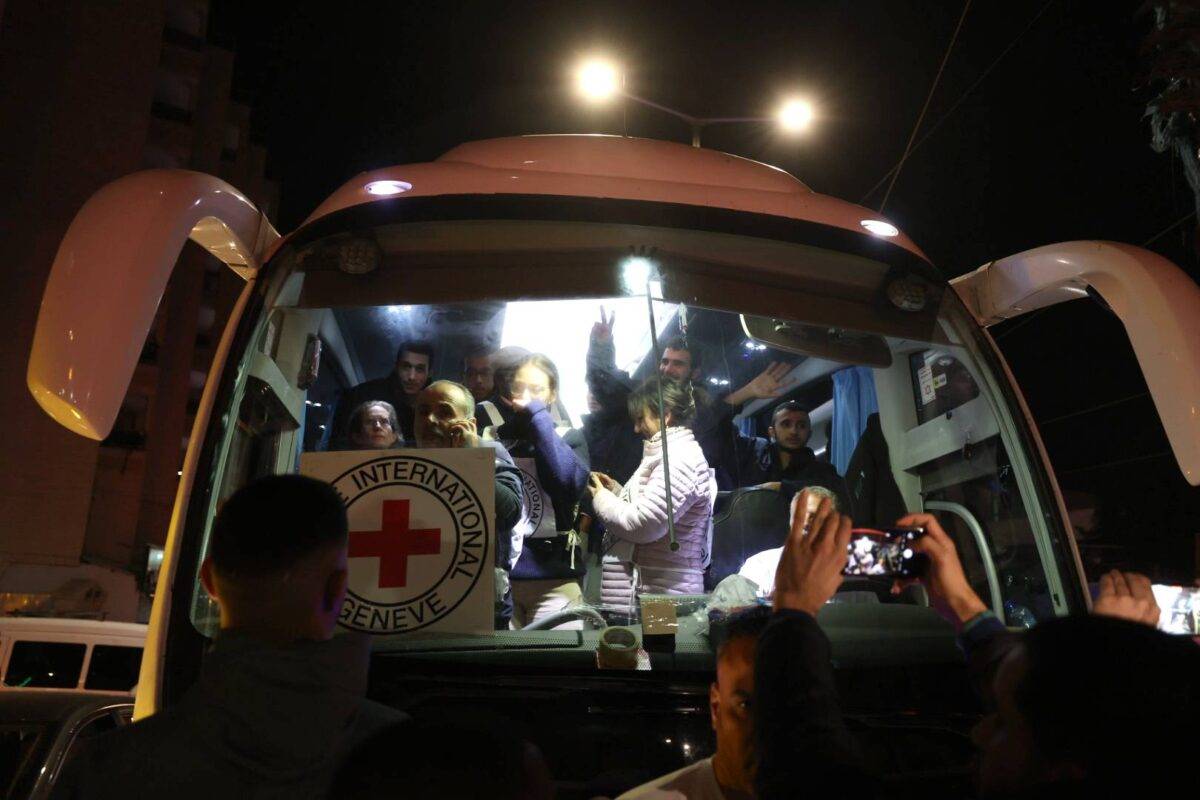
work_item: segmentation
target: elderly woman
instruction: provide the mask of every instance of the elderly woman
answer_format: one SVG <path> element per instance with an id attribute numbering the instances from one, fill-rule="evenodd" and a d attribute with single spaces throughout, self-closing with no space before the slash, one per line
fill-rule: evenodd
<path id="1" fill-rule="evenodd" d="M 360 405 L 352 412 L 348 427 L 350 442 L 355 449 L 389 449 L 403 447 L 405 443 L 403 439 L 395 408 L 388 402 L 375 400 L 366 402 Z"/>
<path id="2" fill-rule="evenodd" d="M 601 593 L 602 605 L 613 610 L 632 609 L 634 592 L 681 594 L 702 593 L 704 561 L 708 550 L 713 506 L 717 490 L 715 478 L 689 426 L 697 411 L 690 383 L 657 376 L 649 379 L 629 396 L 628 409 L 638 433 L 645 439 L 641 464 L 623 487 L 604 474 L 592 472 L 589 484 L 596 516 L 606 528 Z M 678 549 L 670 549 L 668 536 L 667 473 L 663 456 L 664 441 L 668 450 L 671 508 Z M 660 418 L 659 395 L 661 391 L 663 413 Z"/>

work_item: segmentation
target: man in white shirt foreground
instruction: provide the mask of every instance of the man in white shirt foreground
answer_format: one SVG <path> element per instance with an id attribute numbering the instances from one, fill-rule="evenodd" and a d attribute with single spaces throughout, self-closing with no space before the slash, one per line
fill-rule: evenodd
<path id="1" fill-rule="evenodd" d="M 738 574 L 754 582 L 758 586 L 757 593 L 758 597 L 769 600 L 773 598 L 776 573 L 784 547 L 783 546 L 762 551 L 749 557 L 744 563 Z M 821 500 L 826 498 L 831 502 L 834 511 L 841 511 L 840 501 L 834 493 L 821 486 L 806 486 L 792 498 L 789 525 L 793 525 L 798 509 L 802 508 L 805 516 L 802 524 L 806 532 Z"/>
<path id="2" fill-rule="evenodd" d="M 664 800 L 681 797 L 690 800 L 736 800 L 753 797 L 751 697 L 754 687 L 755 650 L 758 638 L 770 618 L 770 607 L 758 606 L 732 614 L 722 626 L 723 637 L 717 651 L 716 680 L 710 685 L 710 714 L 717 745 L 713 756 L 626 792 L 617 800 Z"/>

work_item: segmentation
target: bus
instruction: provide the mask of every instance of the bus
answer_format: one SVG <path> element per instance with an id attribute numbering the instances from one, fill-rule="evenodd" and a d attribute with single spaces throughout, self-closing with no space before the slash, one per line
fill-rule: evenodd
<path id="1" fill-rule="evenodd" d="M 1058 243 L 999 259 L 949 282 L 907 235 L 872 210 L 817 193 L 783 170 L 733 155 L 661 141 L 598 135 L 545 135 L 463 143 L 431 162 L 376 169 L 345 182 L 293 232 L 282 237 L 241 193 L 216 177 L 183 170 L 151 170 L 122 177 L 98 191 L 79 211 L 60 246 L 44 296 L 28 367 L 28 387 L 45 412 L 78 435 L 102 440 L 112 427 L 168 278 L 187 239 L 200 245 L 246 280 L 216 352 L 186 453 L 153 607 L 136 700 L 138 718 L 170 706 L 196 678 L 217 617 L 198 577 L 214 516 L 225 498 L 255 477 L 297 471 L 335 447 L 338 402 L 359 384 L 393 374 L 402 342 L 429 343 L 429 375 L 459 380 L 470 356 L 524 350 L 545 354 L 559 369 L 554 414 L 560 426 L 586 429 L 604 398 L 590 366 L 602 338 L 613 373 L 634 382 L 656 372 L 666 343 L 684 338 L 692 355 L 690 378 L 709 404 L 727 403 L 729 436 L 767 442 L 773 408 L 791 399 L 808 412 L 812 430 L 803 445 L 840 475 L 856 524 L 889 525 L 903 512 L 931 512 L 953 537 L 975 590 L 1009 627 L 1090 610 L 1089 592 L 1059 488 L 1021 392 L 988 330 L 995 323 L 1050 305 L 1098 294 L 1122 320 L 1182 471 L 1192 485 L 1200 483 L 1200 289 L 1170 261 L 1138 247 L 1099 240 Z M 707 691 L 714 664 L 707 619 L 720 603 L 757 600 L 738 570 L 750 556 L 782 544 L 789 506 L 776 486 L 748 482 L 735 470 L 721 479 L 713 510 L 705 591 L 673 598 L 670 644 L 640 649 L 637 670 L 600 669 L 598 657 L 608 628 L 626 627 L 642 645 L 641 597 L 622 624 L 592 610 L 588 589 L 570 625 L 470 631 L 374 630 L 371 693 L 413 713 L 430 704 L 482 705 L 530 723 L 566 797 L 580 795 L 617 764 L 650 776 L 671 771 L 712 750 Z M 831 642 L 845 711 L 892 784 L 951 794 L 966 781 L 974 703 L 953 627 L 919 590 L 894 594 L 870 577 L 848 581 L 818 617 Z M 780 379 L 767 397 L 739 391 L 767 370 Z"/>

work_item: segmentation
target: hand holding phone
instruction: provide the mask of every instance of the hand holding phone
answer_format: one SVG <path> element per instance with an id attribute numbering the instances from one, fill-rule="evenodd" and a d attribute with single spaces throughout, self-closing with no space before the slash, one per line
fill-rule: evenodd
<path id="1" fill-rule="evenodd" d="M 915 549 L 915 543 L 925 535 L 925 529 L 918 527 L 890 527 L 879 529 L 858 528 L 853 530 L 849 544 L 847 562 L 843 574 L 849 576 L 863 576 L 901 578 L 915 578 L 924 573 L 928 566 L 928 558 Z"/>

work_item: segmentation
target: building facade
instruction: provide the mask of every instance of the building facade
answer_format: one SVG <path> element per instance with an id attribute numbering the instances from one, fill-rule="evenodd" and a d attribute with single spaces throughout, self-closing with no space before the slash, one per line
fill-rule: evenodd
<path id="1" fill-rule="evenodd" d="M 0 251 L 6 255 L 10 289 L 3 301 L 10 334 L 0 342 L 0 418 L 5 430 L 0 455 L 0 610 L 40 613 L 89 613 L 114 619 L 133 619 L 145 611 L 149 585 L 145 579 L 147 563 L 165 539 L 188 435 L 213 352 L 243 281 L 190 242 L 184 250 L 165 293 L 114 431 L 99 445 L 61 429 L 40 410 L 25 387 L 25 371 L 41 295 L 59 242 L 76 211 L 94 191 L 119 176 L 147 168 L 185 168 L 219 175 L 247 195 L 269 218 L 277 206 L 277 187 L 265 177 L 266 151 L 249 140 L 250 107 L 231 96 L 233 53 L 207 43 L 208 0 L 135 0 L 119 4 L 45 0 L 7 0 L 0 8 L 0 136 L 0 178 L 7 189 L 0 204 Z"/>

